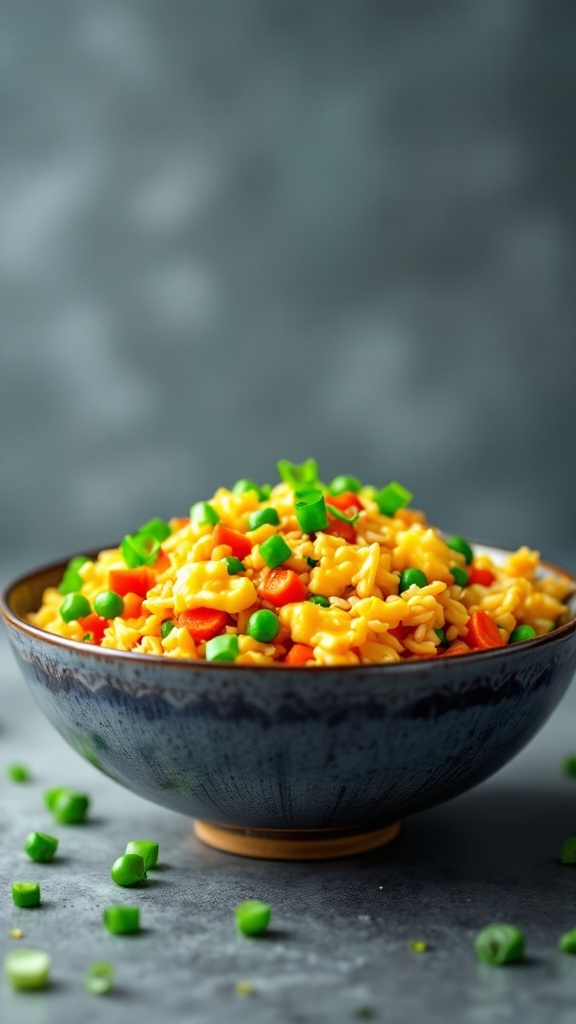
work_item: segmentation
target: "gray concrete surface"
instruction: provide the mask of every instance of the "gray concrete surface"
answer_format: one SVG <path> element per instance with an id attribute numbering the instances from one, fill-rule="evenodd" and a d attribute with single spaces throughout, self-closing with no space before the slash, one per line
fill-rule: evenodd
<path id="1" fill-rule="evenodd" d="M 138 799 L 104 777 L 68 748 L 32 703 L 3 636 L 0 642 L 0 955 L 19 945 L 50 951 L 53 959 L 52 988 L 41 994 L 12 993 L 4 979 L 0 984 L 1 1024 L 116 1024 L 165 1022 L 169 1024 L 226 1024 L 231 1021 L 259 1024 L 341 1024 L 355 1019 L 361 1008 L 370 1008 L 374 1020 L 394 1024 L 416 1021 L 432 1024 L 572 1024 L 576 997 L 576 959 L 556 951 L 558 935 L 576 925 L 575 868 L 561 866 L 557 859 L 560 842 L 575 829 L 576 783 L 559 773 L 560 756 L 576 748 L 573 724 L 576 707 L 576 690 L 572 690 L 543 731 L 515 761 L 475 791 L 405 822 L 401 836 L 391 847 L 362 857 L 320 864 L 288 864 L 252 861 L 213 852 L 192 838 L 189 820 Z M 477 929 L 498 919 L 515 923 L 525 931 L 529 959 L 524 965 L 494 969 L 476 961 L 472 946 Z M 109 867 L 128 839 L 149 837 L 160 841 L 162 867 L 142 890 L 121 890 L 109 879 Z M 43 788 L 70 782 L 93 794 L 93 812 L 86 826 L 56 827 L 42 806 Z M 266 938 L 249 940 L 236 934 L 231 909 L 243 898 L 262 898 L 274 907 L 273 927 Z M 102 908 L 111 903 L 134 901 L 141 906 L 143 934 L 128 938 L 107 935 L 101 924 Z M 60 837 L 60 855 L 49 865 L 32 865 L 21 851 L 25 834 L 33 827 Z M 83 974 L 90 962 L 109 959 L 116 966 L 116 989 L 104 998 L 83 992 Z M 12 908 L 8 885 L 17 879 L 39 879 L 44 903 L 36 910 Z M 23 786 L 5 781 L 4 768 L 15 759 L 27 762 L 35 780 Z M 413 938 L 427 940 L 430 951 L 418 955 L 408 945 Z M 255 994 L 241 997 L 234 989 L 237 981 L 249 981 Z M 25 930 L 20 943 L 7 935 L 14 926 Z"/>

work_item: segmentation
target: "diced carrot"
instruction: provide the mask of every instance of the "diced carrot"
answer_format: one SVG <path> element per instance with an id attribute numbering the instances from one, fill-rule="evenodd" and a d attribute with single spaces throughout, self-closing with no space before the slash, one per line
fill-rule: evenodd
<path id="1" fill-rule="evenodd" d="M 122 616 L 124 619 L 137 618 L 141 616 L 143 598 L 133 592 L 129 592 L 124 595 L 124 608 Z"/>
<path id="2" fill-rule="evenodd" d="M 348 491 L 334 496 L 328 495 L 325 500 L 327 505 L 332 505 L 345 513 L 350 509 L 352 515 L 357 511 L 363 511 L 364 507 L 358 497 L 354 492 Z"/>
<path id="3" fill-rule="evenodd" d="M 468 631 L 465 640 L 468 645 L 472 648 L 481 648 L 481 649 L 498 647 L 504 645 L 504 641 L 501 636 L 496 623 L 486 611 L 480 609 L 471 613 L 468 624 Z"/>
<path id="4" fill-rule="evenodd" d="M 109 589 L 123 597 L 129 592 L 134 593 L 144 598 L 155 583 L 155 574 L 147 567 L 144 566 L 132 569 L 111 569 L 109 573 Z"/>
<path id="5" fill-rule="evenodd" d="M 95 612 L 91 612 L 90 614 L 79 619 L 78 622 L 84 633 L 92 633 L 94 644 L 100 644 L 105 630 L 109 624 L 109 620 L 98 616 Z"/>
<path id="6" fill-rule="evenodd" d="M 461 640 L 456 640 L 444 651 L 437 656 L 440 657 L 446 657 L 450 656 L 470 653 L 470 647 Z"/>
<path id="7" fill-rule="evenodd" d="M 213 538 L 215 547 L 225 545 L 230 547 L 234 556 L 241 559 L 249 555 L 252 549 L 252 544 L 250 540 L 246 535 L 241 533 L 222 524 L 217 524 L 214 530 Z"/>
<path id="8" fill-rule="evenodd" d="M 493 583 L 496 577 L 490 570 L 486 568 L 476 567 L 472 566 L 469 570 L 469 584 L 479 584 L 488 587 Z"/>
<path id="9" fill-rule="evenodd" d="M 277 607 L 296 602 L 304 601 L 306 597 L 306 587 L 297 573 L 291 570 L 278 567 L 269 570 L 259 588 L 259 594 L 262 599 Z"/>
<path id="10" fill-rule="evenodd" d="M 353 545 L 356 541 L 356 531 L 354 525 L 331 516 L 329 510 L 327 510 L 329 524 L 324 532 L 330 535 L 340 537 Z"/>
<path id="11" fill-rule="evenodd" d="M 171 561 L 168 555 L 161 549 L 157 558 L 153 565 L 153 571 L 158 574 L 162 574 L 171 567 Z"/>
<path id="12" fill-rule="evenodd" d="M 203 607 L 186 610 L 178 614 L 177 623 L 178 628 L 185 627 L 194 641 L 208 641 L 222 631 L 228 620 L 228 614 L 222 610 Z"/>
<path id="13" fill-rule="evenodd" d="M 405 638 L 408 632 L 408 627 L 407 627 L 401 623 L 392 629 L 388 629 L 388 633 L 396 638 L 402 642 Z"/>
<path id="14" fill-rule="evenodd" d="M 291 665 L 303 665 L 312 659 L 314 655 L 313 648 L 305 644 L 295 643 L 289 651 L 285 659 L 284 664 Z"/>

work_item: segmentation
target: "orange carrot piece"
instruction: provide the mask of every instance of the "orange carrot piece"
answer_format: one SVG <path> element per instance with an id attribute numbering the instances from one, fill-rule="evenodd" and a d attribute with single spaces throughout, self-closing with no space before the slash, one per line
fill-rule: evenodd
<path id="1" fill-rule="evenodd" d="M 284 664 L 291 665 L 303 665 L 312 659 L 314 655 L 313 648 L 305 644 L 295 643 L 286 656 Z"/>
<path id="2" fill-rule="evenodd" d="M 291 570 L 278 567 L 270 570 L 266 575 L 259 589 L 259 594 L 262 599 L 277 607 L 296 602 L 304 601 L 306 597 L 306 587 L 297 573 Z"/>
<path id="3" fill-rule="evenodd" d="M 328 495 L 325 500 L 327 505 L 331 505 L 346 513 L 355 514 L 356 511 L 363 511 L 364 507 L 358 497 L 354 492 L 349 491 L 336 495 Z"/>
<path id="4" fill-rule="evenodd" d="M 465 640 L 470 647 L 484 649 L 503 646 L 504 642 L 496 624 L 489 614 L 485 610 L 479 609 L 471 614 L 468 624 L 468 631 Z"/>
<path id="5" fill-rule="evenodd" d="M 109 589 L 123 597 L 130 592 L 145 598 L 149 589 L 155 584 L 155 575 L 146 567 L 139 567 L 132 569 L 111 569 L 109 572 Z"/>
<path id="6" fill-rule="evenodd" d="M 470 653 L 470 648 L 463 640 L 456 640 L 444 651 L 437 656 L 440 657 L 446 657 L 450 656 Z"/>
<path id="7" fill-rule="evenodd" d="M 101 617 L 92 611 L 90 614 L 79 619 L 78 622 L 85 634 L 90 632 L 93 637 L 92 642 L 97 645 L 101 643 L 105 630 L 109 624 L 109 620 Z"/>
<path id="8" fill-rule="evenodd" d="M 225 545 L 231 548 L 233 556 L 241 559 L 249 555 L 252 549 L 252 543 L 246 535 L 241 533 L 222 524 L 217 524 L 214 530 L 213 537 L 215 547 Z"/>
<path id="9" fill-rule="evenodd" d="M 493 583 L 496 577 L 488 568 L 471 567 L 469 571 L 469 584 L 479 584 L 488 587 Z"/>
<path id="10" fill-rule="evenodd" d="M 206 641 L 211 639 L 222 631 L 228 620 L 228 616 L 226 612 L 216 609 L 204 607 L 198 607 L 193 609 L 185 610 L 178 615 L 177 624 L 179 628 L 185 627 L 194 641 Z"/>
<path id="11" fill-rule="evenodd" d="M 163 573 L 171 567 L 171 561 L 168 555 L 161 549 L 157 558 L 153 565 L 153 569 L 154 573 L 159 574 Z"/>
<path id="12" fill-rule="evenodd" d="M 330 535 L 339 537 L 352 544 L 356 543 L 357 538 L 354 524 L 343 521 L 331 516 L 329 509 L 327 509 L 328 521 L 328 526 L 324 532 Z"/>
<path id="13" fill-rule="evenodd" d="M 124 595 L 124 608 L 122 617 L 126 619 L 133 618 L 137 618 L 141 616 L 143 598 L 134 592 L 129 592 Z"/>

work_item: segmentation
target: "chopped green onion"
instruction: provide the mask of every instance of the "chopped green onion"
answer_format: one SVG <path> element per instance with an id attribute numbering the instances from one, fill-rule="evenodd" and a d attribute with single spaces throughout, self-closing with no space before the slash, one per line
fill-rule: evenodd
<path id="1" fill-rule="evenodd" d="M 8 778 L 13 782 L 18 783 L 24 783 L 30 781 L 30 773 L 28 769 L 24 764 L 19 763 L 15 763 L 8 766 L 7 771 Z"/>
<path id="2" fill-rule="evenodd" d="M 566 756 L 562 763 L 562 769 L 565 774 L 576 777 L 576 754 Z"/>
<path id="3" fill-rule="evenodd" d="M 447 642 L 445 632 L 442 628 L 438 628 L 434 630 L 440 641 L 440 646 L 446 646 Z"/>
<path id="4" fill-rule="evenodd" d="M 515 627 L 515 628 L 511 633 L 509 639 L 510 643 L 522 642 L 536 637 L 536 630 L 531 626 L 527 624 L 523 624 Z"/>
<path id="5" fill-rule="evenodd" d="M 172 529 L 169 524 L 160 518 L 153 518 L 145 524 L 137 531 L 137 535 L 146 535 L 152 537 L 161 543 L 169 537 L 172 533 Z"/>
<path id="6" fill-rule="evenodd" d="M 259 546 L 259 551 L 264 561 L 269 568 L 276 568 L 287 560 L 292 555 L 292 550 L 285 540 L 280 535 L 276 534 L 268 538 L 264 543 Z"/>
<path id="7" fill-rule="evenodd" d="M 408 505 L 414 496 L 413 494 L 396 481 L 392 481 L 373 496 L 377 504 L 381 514 L 391 517 L 400 509 Z"/>
<path id="8" fill-rule="evenodd" d="M 91 800 L 88 795 L 75 792 L 65 787 L 48 790 L 45 794 L 45 804 L 60 824 L 79 824 L 85 821 Z"/>
<path id="9" fill-rule="evenodd" d="M 19 949 L 8 953 L 4 960 L 5 973 L 14 988 L 22 990 L 35 990 L 44 988 L 47 984 L 51 965 L 51 959 L 45 952 L 33 950 Z"/>
<path id="10" fill-rule="evenodd" d="M 336 496 L 337 495 L 348 492 L 357 493 L 362 489 L 362 485 L 359 479 L 352 475 L 343 474 L 335 477 L 330 484 L 328 489 L 331 494 Z"/>
<path id="11" fill-rule="evenodd" d="M 304 484 L 317 484 L 318 478 L 318 466 L 315 459 L 310 458 L 300 465 L 291 463 L 287 460 L 280 460 L 277 464 L 277 470 L 282 481 L 296 488 Z"/>
<path id="12" fill-rule="evenodd" d="M 319 559 L 315 559 L 307 556 L 306 561 L 311 568 L 315 568 L 319 563 Z"/>
<path id="13" fill-rule="evenodd" d="M 318 531 L 325 530 L 328 526 L 328 519 L 326 509 L 326 505 L 322 491 L 314 489 L 301 496 L 295 503 L 296 518 L 303 533 L 309 534 Z"/>
<path id="14" fill-rule="evenodd" d="M 238 496 L 250 492 L 254 492 L 260 501 L 261 499 L 261 490 L 260 486 L 250 479 L 241 478 L 232 486 L 232 493 Z"/>
<path id="15" fill-rule="evenodd" d="M 560 860 L 562 864 L 576 864 L 576 836 L 570 837 L 564 840 L 561 847 L 560 854 Z"/>
<path id="16" fill-rule="evenodd" d="M 72 558 L 68 563 L 66 568 L 74 571 L 78 571 L 84 565 L 88 562 L 93 560 L 89 557 L 84 555 L 80 555 Z"/>
<path id="17" fill-rule="evenodd" d="M 343 521 L 352 525 L 356 523 L 359 517 L 359 513 L 358 511 L 351 516 L 347 516 L 343 511 L 332 505 L 328 501 L 327 506 L 330 513 L 333 517 Z"/>
<path id="18" fill-rule="evenodd" d="M 416 952 L 421 953 L 428 951 L 428 943 L 422 940 L 411 940 L 410 945 L 412 949 Z"/>
<path id="19" fill-rule="evenodd" d="M 524 937 L 520 930 L 515 926 L 507 924 L 495 924 L 486 927 L 479 932 L 475 939 L 474 946 L 477 956 L 487 964 L 503 964 L 523 960 L 525 949 L 525 942 Z"/>
<path id="20" fill-rule="evenodd" d="M 226 556 L 224 560 L 226 564 L 227 568 L 228 575 L 236 575 L 240 573 L 245 571 L 245 567 L 242 561 L 234 556 Z"/>
<path id="21" fill-rule="evenodd" d="M 40 905 L 40 886 L 38 882 L 17 882 L 12 884 L 11 888 L 12 898 L 14 905 L 20 908 L 34 907 Z"/>
<path id="22" fill-rule="evenodd" d="M 146 880 L 146 871 L 144 861 L 141 856 L 134 854 L 124 854 L 115 860 L 110 871 L 112 879 L 120 886 L 127 887 L 137 885 Z"/>
<path id="23" fill-rule="evenodd" d="M 329 599 L 322 595 L 314 594 L 307 598 L 309 602 L 325 608 L 330 608 L 330 603 Z"/>
<path id="24" fill-rule="evenodd" d="M 399 591 L 401 594 L 411 586 L 415 585 L 421 588 L 427 586 L 427 580 L 425 574 L 420 570 L 416 568 L 408 568 L 403 570 L 400 576 Z"/>
<path id="25" fill-rule="evenodd" d="M 124 601 L 122 597 L 113 591 L 103 591 L 96 596 L 93 601 L 94 611 L 102 618 L 110 619 L 122 615 L 124 610 Z"/>
<path id="26" fill-rule="evenodd" d="M 463 569 L 457 566 L 450 567 L 450 572 L 454 579 L 454 583 L 463 588 L 467 586 L 469 581 L 469 576 L 467 572 Z"/>
<path id="27" fill-rule="evenodd" d="M 71 593 L 66 596 L 60 607 L 60 614 L 62 619 L 67 623 L 80 619 L 90 614 L 91 608 L 88 599 L 84 596 L 78 593 Z"/>
<path id="28" fill-rule="evenodd" d="M 272 485 L 268 483 L 265 483 L 260 486 L 260 500 L 264 501 L 269 499 L 271 495 L 272 491 Z"/>
<path id="29" fill-rule="evenodd" d="M 247 622 L 246 633 L 253 639 L 259 642 L 265 643 L 269 643 L 277 636 L 280 626 L 278 618 L 272 611 L 265 609 L 260 609 L 252 614 Z"/>
<path id="30" fill-rule="evenodd" d="M 59 592 L 63 595 L 74 593 L 82 589 L 83 584 L 83 580 L 78 571 L 67 569 L 64 573 L 58 588 Z"/>
<path id="31" fill-rule="evenodd" d="M 114 967 L 108 962 L 95 962 L 89 966 L 86 972 L 85 981 L 86 991 L 93 995 L 102 995 L 108 993 L 112 987 L 114 979 Z"/>
<path id="32" fill-rule="evenodd" d="M 271 910 L 270 906 L 262 902 L 255 900 L 249 900 L 241 903 L 235 908 L 235 918 L 238 929 L 245 935 L 253 936 L 263 934 L 268 928 L 271 918 Z"/>
<path id="33" fill-rule="evenodd" d="M 124 561 L 128 568 L 135 568 L 154 564 L 160 551 L 160 542 L 152 536 L 137 533 L 133 535 L 126 535 L 120 545 L 122 554 Z"/>
<path id="34" fill-rule="evenodd" d="M 465 558 L 466 562 L 468 565 L 472 563 L 474 556 L 473 550 L 465 539 L 459 536 L 454 536 L 447 539 L 446 543 L 449 548 L 462 554 Z"/>
<path id="35" fill-rule="evenodd" d="M 160 630 L 162 639 L 166 639 L 175 627 L 175 623 L 169 619 L 165 619 L 161 624 Z"/>
<path id="36" fill-rule="evenodd" d="M 140 931 L 140 908 L 136 906 L 117 905 L 106 908 L 103 913 L 103 919 L 106 929 L 113 934 L 128 934 Z"/>
<path id="37" fill-rule="evenodd" d="M 192 522 L 198 526 L 210 526 L 215 525 L 220 521 L 220 517 L 216 509 L 210 503 L 201 501 L 194 504 L 190 510 L 190 517 Z"/>
<path id="38" fill-rule="evenodd" d="M 558 942 L 558 948 L 563 952 L 571 954 L 576 954 L 576 928 L 562 934 Z"/>
<path id="39" fill-rule="evenodd" d="M 31 859 L 37 862 L 46 862 L 52 860 L 56 852 L 58 845 L 58 839 L 47 834 L 36 832 L 30 832 L 25 841 L 24 850 Z"/>
<path id="40" fill-rule="evenodd" d="M 144 861 L 146 870 L 154 869 L 157 865 L 159 850 L 159 844 L 153 841 L 136 840 L 128 842 L 125 852 L 127 854 L 135 854 L 141 856 Z"/>
<path id="41" fill-rule="evenodd" d="M 277 525 L 281 522 L 277 510 L 273 507 L 265 507 L 252 512 L 248 517 L 248 529 L 251 531 L 257 530 L 261 526 L 265 524 Z"/>
<path id="42" fill-rule="evenodd" d="M 221 634 L 207 641 L 206 646 L 206 660 L 211 661 L 233 661 L 238 657 L 239 651 L 239 643 L 237 634 Z"/>

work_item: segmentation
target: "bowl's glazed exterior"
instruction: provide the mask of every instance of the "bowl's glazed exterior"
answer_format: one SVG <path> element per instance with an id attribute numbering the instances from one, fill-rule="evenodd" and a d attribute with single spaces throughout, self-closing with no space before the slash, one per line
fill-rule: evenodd
<path id="1" fill-rule="evenodd" d="M 144 797 L 191 816 L 233 830 L 333 831 L 333 837 L 380 832 L 399 818 L 446 800 L 481 781 L 506 763 L 535 734 L 562 697 L 576 668 L 576 624 L 574 620 L 549 635 L 510 647 L 461 656 L 393 665 L 335 668 L 259 668 L 158 658 L 98 648 L 59 638 L 29 625 L 22 617 L 38 605 L 43 588 L 59 580 L 64 563 L 23 577 L 4 591 L 3 611 L 16 657 L 35 698 L 50 721 L 77 751 L 115 780 Z"/>

